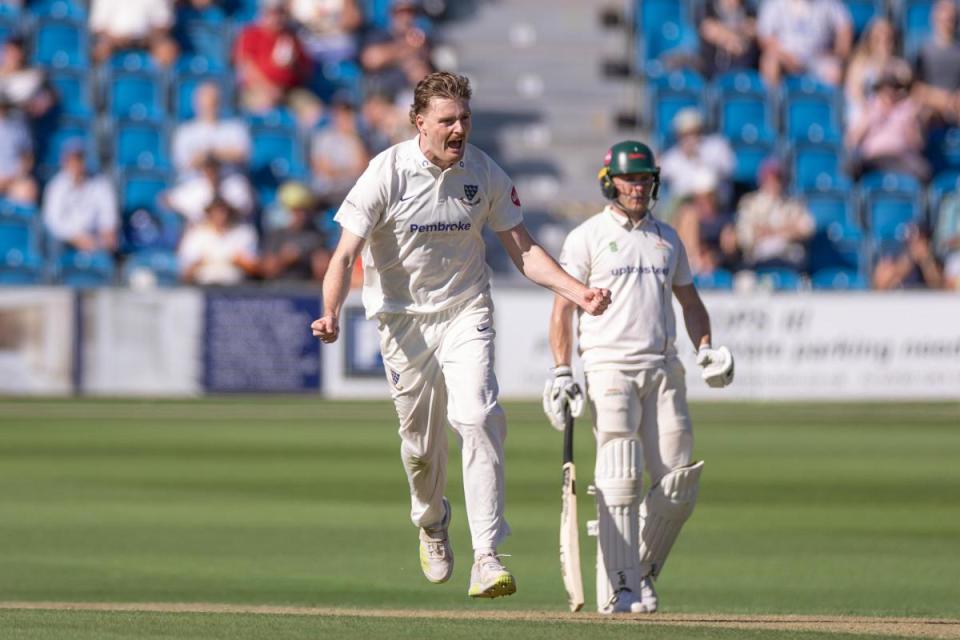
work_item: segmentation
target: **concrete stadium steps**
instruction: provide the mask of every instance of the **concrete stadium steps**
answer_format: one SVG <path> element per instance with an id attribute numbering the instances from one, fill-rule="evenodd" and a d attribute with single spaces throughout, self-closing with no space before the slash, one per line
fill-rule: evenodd
<path id="1" fill-rule="evenodd" d="M 456 52 L 456 70 L 469 76 L 475 85 L 473 142 L 496 158 L 516 182 L 526 208 L 565 215 L 575 210 L 577 217 L 600 206 L 595 173 L 606 149 L 620 136 L 614 127 L 614 114 L 630 105 L 634 88 L 629 80 L 603 78 L 602 71 L 604 59 L 622 58 L 627 46 L 623 30 L 605 30 L 600 23 L 601 2 L 525 0 L 513 2 L 488 2 L 480 4 L 471 19 L 444 27 L 441 39 Z"/>

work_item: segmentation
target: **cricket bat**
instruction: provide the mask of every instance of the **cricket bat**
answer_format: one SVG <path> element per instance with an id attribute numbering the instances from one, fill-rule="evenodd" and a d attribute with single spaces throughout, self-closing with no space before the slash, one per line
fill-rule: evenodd
<path id="1" fill-rule="evenodd" d="M 584 603 L 584 599 L 580 559 L 575 470 L 573 458 L 573 433 L 574 421 L 568 408 L 565 412 L 565 419 L 563 443 L 562 498 L 560 528 L 560 560 L 562 577 L 567 594 L 569 607 L 572 612 L 580 611 Z"/>

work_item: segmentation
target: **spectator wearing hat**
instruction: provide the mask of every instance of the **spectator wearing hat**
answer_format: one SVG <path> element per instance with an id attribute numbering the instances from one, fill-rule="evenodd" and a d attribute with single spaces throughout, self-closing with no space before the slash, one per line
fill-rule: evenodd
<path id="1" fill-rule="evenodd" d="M 257 253 L 257 232 L 251 224 L 240 221 L 236 212 L 226 200 L 216 197 L 207 205 L 204 220 L 186 230 L 178 250 L 178 260 L 182 281 L 189 284 L 208 285 L 231 285 L 238 284 L 248 277 L 260 274 Z"/>
<path id="2" fill-rule="evenodd" d="M 40 118 L 49 112 L 56 102 L 54 95 L 48 84 L 46 74 L 42 68 L 28 66 L 24 40 L 20 36 L 15 36 L 6 40 L 2 47 L 2 59 L 0 59 L 0 100 L 4 100 L 26 114 L 32 119 Z"/>
<path id="3" fill-rule="evenodd" d="M 253 212 L 254 200 L 251 186 L 245 175 L 237 173 L 225 173 L 218 158 L 212 154 L 205 157 L 200 166 L 199 174 L 187 178 L 163 194 L 162 199 L 165 205 L 185 218 L 189 224 L 196 224 L 203 220 L 207 206 L 217 197 L 221 198 L 231 205 L 237 216 L 243 219 L 249 219 Z"/>
<path id="4" fill-rule="evenodd" d="M 851 50 L 853 39 L 853 26 L 849 10 L 841 0 L 765 0 L 760 5 L 757 29 L 761 50 L 760 71 L 769 87 L 776 87 L 784 75 L 812 74 L 824 83 L 837 86 L 841 83 L 846 62 Z"/>
<path id="5" fill-rule="evenodd" d="M 365 81 L 369 90 L 383 92 L 394 96 L 408 91 L 434 69 L 431 60 L 432 44 L 427 34 L 416 22 L 421 8 L 418 0 L 392 0 L 390 8 L 389 23 L 386 29 L 377 29 L 368 34 L 361 49 L 360 62 L 365 74 Z"/>
<path id="6" fill-rule="evenodd" d="M 916 61 L 917 91 L 923 104 L 932 108 L 939 117 L 948 122 L 956 123 L 960 118 L 960 41 L 957 36 L 958 32 L 958 9 L 955 0 L 937 0 L 931 11 L 932 37 L 926 39 L 921 47 Z"/>
<path id="7" fill-rule="evenodd" d="M 696 275 L 708 275 L 720 268 L 733 271 L 740 267 L 740 256 L 737 244 L 733 215 L 721 208 L 716 192 L 717 184 L 715 175 L 708 170 L 700 170 L 695 172 L 691 178 L 689 197 L 679 206 L 675 219 L 675 226 L 687 252 L 692 273 Z"/>
<path id="8" fill-rule="evenodd" d="M 59 241 L 79 251 L 88 252 L 101 250 L 111 252 L 116 251 L 118 243 L 119 216 L 114 186 L 105 174 L 92 176 L 87 172 L 85 143 L 82 139 L 75 138 L 66 141 L 61 152 L 62 169 L 50 180 L 44 191 L 42 215 L 45 226 L 50 235 Z"/>
<path id="9" fill-rule="evenodd" d="M 97 63 L 107 61 L 114 52 L 124 50 L 146 50 L 150 52 L 155 64 L 165 67 L 173 63 L 180 52 L 171 32 L 174 23 L 173 0 L 92 0 L 90 12 L 90 30 L 94 37 L 93 58 Z"/>
<path id="10" fill-rule="evenodd" d="M 38 191 L 37 185 L 31 174 L 33 163 L 33 146 L 29 128 L 21 117 L 13 111 L 13 106 L 4 96 L 0 96 L 0 197 L 22 204 L 36 204 Z"/>
<path id="11" fill-rule="evenodd" d="M 278 200 L 285 212 L 286 225 L 269 231 L 264 239 L 262 257 L 262 275 L 266 280 L 310 281 L 321 282 L 329 264 L 331 253 L 327 247 L 326 236 L 315 225 L 316 200 L 306 185 L 298 182 L 286 182 L 278 191 Z"/>
<path id="12" fill-rule="evenodd" d="M 865 107 L 868 99 L 872 96 L 880 75 L 889 69 L 901 69 L 900 74 L 908 67 L 907 62 L 896 55 L 897 47 L 897 35 L 893 23 L 887 17 L 879 16 L 870 21 L 860 38 L 851 58 L 847 71 L 844 90 L 847 110 L 846 115 L 848 123 L 857 120 Z"/>
<path id="13" fill-rule="evenodd" d="M 735 165 L 735 158 L 729 142 L 720 134 L 704 134 L 704 122 L 701 114 L 696 108 L 686 108 L 679 111 L 674 118 L 672 124 L 677 140 L 676 144 L 665 152 L 661 160 L 661 176 L 672 198 L 682 199 L 693 193 L 694 177 L 704 173 L 709 173 L 713 176 L 720 202 L 727 206 L 732 196 L 731 176 Z"/>
<path id="14" fill-rule="evenodd" d="M 777 158 L 770 158 L 763 162 L 758 172 L 759 189 L 742 197 L 737 211 L 735 226 L 738 245 L 742 252 L 745 265 L 753 269 L 769 267 L 787 267 L 801 271 L 806 268 L 807 244 L 815 229 L 814 219 L 802 201 L 785 195 L 783 166 Z"/>
<path id="15" fill-rule="evenodd" d="M 366 168 L 370 158 L 363 139 L 359 133 L 357 110 L 352 101 L 345 95 L 339 94 L 334 96 L 329 110 L 330 124 L 316 132 L 311 142 L 311 166 L 313 178 L 313 188 L 317 195 L 328 201 L 337 202 L 343 198 Z"/>
<path id="16" fill-rule="evenodd" d="M 248 126 L 240 119 L 230 119 L 221 117 L 221 96 L 219 86 L 214 82 L 205 82 L 197 86 L 192 97 L 195 111 L 195 118 L 182 123 L 175 129 L 172 141 L 173 162 L 181 179 L 197 173 L 209 155 L 213 155 L 229 172 L 243 171 L 248 164 L 251 151 L 251 140 Z"/>
<path id="17" fill-rule="evenodd" d="M 912 77 L 908 69 L 892 66 L 880 74 L 873 92 L 861 114 L 849 124 L 845 137 L 845 145 L 849 154 L 847 166 L 849 172 L 856 180 L 868 172 L 877 170 L 911 174 L 922 182 L 930 179 L 931 167 L 924 155 L 928 114 L 911 93 Z"/>
<path id="18" fill-rule="evenodd" d="M 234 49 L 234 61 L 237 67 L 240 90 L 240 102 L 246 110 L 256 113 L 268 111 L 285 102 L 290 92 L 303 85 L 309 80 L 311 73 L 311 64 L 301 42 L 292 27 L 284 0 L 260 0 L 260 13 L 256 22 L 245 27 L 237 38 Z"/>

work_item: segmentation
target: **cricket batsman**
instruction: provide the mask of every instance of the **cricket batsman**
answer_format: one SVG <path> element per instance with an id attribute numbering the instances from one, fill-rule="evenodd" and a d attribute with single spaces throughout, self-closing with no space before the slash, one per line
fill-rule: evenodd
<path id="1" fill-rule="evenodd" d="M 550 289 L 590 316 L 603 313 L 611 301 L 608 289 L 588 288 L 568 274 L 533 240 L 524 225 L 520 200 L 510 178 L 483 151 L 467 143 L 471 129 L 470 86 L 466 77 L 439 71 L 425 77 L 416 87 L 409 118 L 419 132 L 414 139 L 392 146 L 374 158 L 347 196 L 335 217 L 343 231 L 323 283 L 323 314 L 310 328 L 325 343 L 335 342 L 353 263 L 362 254 L 364 278 L 362 297 L 367 317 L 377 320 L 386 375 L 399 420 L 402 462 L 409 482 L 412 521 L 419 529 L 421 570 L 429 581 L 440 584 L 451 577 L 454 559 L 448 533 L 452 508 L 444 495 L 447 477 L 446 422 L 453 428 L 462 450 L 464 493 L 474 555 L 468 594 L 479 599 L 514 594 L 517 582 L 497 555 L 497 546 L 511 531 L 504 516 L 504 465 L 505 415 L 498 402 L 498 385 L 494 373 L 494 329 L 489 277 L 482 229 L 490 226 L 519 270 L 533 282 Z"/>
<path id="2" fill-rule="evenodd" d="M 733 381 L 734 363 L 728 348 L 712 348 L 709 316 L 695 288 L 683 244 L 674 229 L 651 215 L 659 187 L 659 170 L 650 147 L 637 141 L 622 141 L 608 151 L 599 174 L 600 188 L 608 206 L 571 231 L 565 242 L 559 263 L 573 276 L 591 286 L 611 290 L 613 303 L 604 315 L 595 317 L 578 313 L 578 343 L 586 380 L 586 397 L 594 417 L 597 450 L 594 485 L 598 511 L 597 604 L 600 613 L 654 613 L 659 606 L 654 584 L 682 527 L 694 508 L 703 461 L 692 461 L 692 428 L 687 405 L 683 366 L 677 357 L 673 295 L 679 300 L 688 335 L 698 350 L 697 361 L 709 386 L 722 387 Z M 585 399 L 571 372 L 572 320 L 576 306 L 557 296 L 550 321 L 549 338 L 556 366 L 545 386 L 543 406 L 551 425 L 562 431 L 565 407 L 575 416 L 581 413 Z M 645 468 L 651 482 L 644 495 L 642 479 Z"/>

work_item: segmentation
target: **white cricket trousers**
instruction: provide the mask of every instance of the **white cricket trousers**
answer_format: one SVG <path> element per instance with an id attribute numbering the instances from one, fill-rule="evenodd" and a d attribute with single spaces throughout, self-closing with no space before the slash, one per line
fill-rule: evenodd
<path id="1" fill-rule="evenodd" d="M 461 446 L 465 502 L 474 549 L 494 549 L 510 531 L 504 516 L 505 491 L 504 468 L 505 415 L 498 402 L 498 387 L 494 371 L 494 349 L 493 308 L 489 293 L 485 292 L 467 302 L 434 314 L 382 314 L 378 315 L 381 351 L 392 396 L 398 416 L 402 463 L 407 474 L 411 495 L 411 519 L 418 528 L 439 523 L 444 515 L 442 502 L 447 482 L 447 421 L 451 425 Z"/>
<path id="2" fill-rule="evenodd" d="M 650 476 L 651 486 L 656 485 L 662 477 L 674 469 L 690 464 L 693 445 L 692 427 L 686 398 L 685 371 L 679 360 L 671 359 L 661 366 L 637 370 L 600 370 L 585 373 L 588 401 L 594 416 L 598 451 L 603 444 L 613 439 L 639 437 L 643 452 L 644 464 Z"/>

